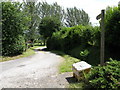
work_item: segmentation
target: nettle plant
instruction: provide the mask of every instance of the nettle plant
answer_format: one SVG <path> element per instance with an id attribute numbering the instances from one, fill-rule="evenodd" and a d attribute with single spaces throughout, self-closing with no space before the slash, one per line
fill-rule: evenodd
<path id="1" fill-rule="evenodd" d="M 115 89 L 115 90 L 120 88 L 120 69 L 119 71 L 120 67 L 120 61 L 110 59 L 110 61 L 106 63 L 106 66 L 96 66 L 92 68 L 91 73 L 88 74 L 88 86 L 86 87 L 98 89 L 104 88 L 102 89 Z"/>

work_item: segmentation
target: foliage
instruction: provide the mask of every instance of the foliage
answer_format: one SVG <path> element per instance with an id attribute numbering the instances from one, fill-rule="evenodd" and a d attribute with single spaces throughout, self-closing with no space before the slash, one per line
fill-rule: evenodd
<path id="1" fill-rule="evenodd" d="M 42 36 L 43 34 L 43 36 L 46 40 L 47 38 L 52 36 L 52 33 L 60 30 L 61 23 L 60 22 L 57 18 L 51 17 L 46 17 L 42 19 L 39 25 L 39 32 Z"/>
<path id="2" fill-rule="evenodd" d="M 73 27 L 71 26 L 80 25 L 89 25 L 90 23 L 88 14 L 83 10 L 78 9 L 75 7 L 73 8 L 67 8 L 66 17 L 66 26 Z"/>
<path id="3" fill-rule="evenodd" d="M 115 88 L 115 90 L 119 88 L 120 88 L 120 70 L 119 72 L 120 65 L 120 61 L 112 60 L 106 63 L 106 66 L 101 66 L 103 67 L 99 66 L 96 66 L 92 68 L 91 72 L 88 76 L 88 81 L 87 86 L 88 84 L 87 88 L 103 89 L 107 89 L 112 90 L 110 89 L 114 90 Z"/>
<path id="4" fill-rule="evenodd" d="M 29 18 L 29 22 L 26 24 L 28 27 L 29 28 L 24 31 L 25 35 L 25 39 L 26 41 L 33 40 L 34 41 L 39 38 L 40 35 L 39 34 L 37 30 L 38 24 L 39 26 L 40 19 L 38 15 L 37 10 L 36 2 L 31 2 L 25 1 L 27 2 L 23 2 L 22 7 L 22 12 L 26 14 L 24 15 Z"/>
<path id="5" fill-rule="evenodd" d="M 5 39 L 5 41 L 1 44 L 6 45 L 2 47 L 2 51 L 3 49 L 2 54 L 5 55 L 16 55 L 22 53 L 24 50 L 25 52 L 25 41 L 23 36 L 19 36 L 11 39 L 7 38 L 9 39 Z"/>
<path id="6" fill-rule="evenodd" d="M 57 50 L 62 51 L 72 56 L 85 61 L 91 64 L 91 65 L 95 65 L 99 63 L 100 55 L 99 57 L 100 53 L 99 55 L 100 51 L 99 49 L 100 39 L 99 41 L 100 37 L 100 32 L 99 27 L 86 26 L 78 25 L 80 26 L 69 27 L 65 28 L 67 27 L 62 28 L 60 31 L 53 33 L 52 37 L 48 39 L 47 44 L 47 48 L 51 50 Z M 85 56 L 82 55 L 82 51 L 84 55 L 85 53 Z"/>
<path id="7" fill-rule="evenodd" d="M 80 56 L 83 58 L 80 59 L 85 61 L 87 56 L 88 56 L 89 52 L 87 49 L 85 50 L 80 52 Z"/>
<path id="8" fill-rule="evenodd" d="M 34 46 L 36 47 L 32 47 L 26 50 L 26 51 L 19 55 L 15 56 L 2 56 L 2 59 L 0 59 L 0 63 L 1 62 L 12 60 L 18 59 L 23 57 L 27 57 L 32 55 L 36 53 L 35 52 L 33 49 L 38 48 L 38 46 Z"/>
<path id="9" fill-rule="evenodd" d="M 76 7 L 72 8 L 67 8 L 67 10 L 65 10 L 60 6 L 56 3 L 58 2 L 52 3 L 54 4 L 49 4 L 46 2 L 41 2 L 43 3 L 39 2 L 37 5 L 38 10 L 37 11 L 38 14 L 41 19 L 43 19 L 45 17 L 51 17 L 51 16 L 55 17 L 59 20 L 60 20 L 63 25 L 66 26 L 73 27 L 71 26 L 77 25 L 81 25 L 79 24 L 86 25 L 90 24 L 89 19 L 89 17 L 87 13 L 83 10 L 77 9 Z"/>
<path id="10" fill-rule="evenodd" d="M 95 45 L 93 46 L 97 45 L 97 40 L 95 39 L 96 37 L 96 33 L 100 32 L 98 30 L 93 28 L 94 27 L 89 26 L 85 26 L 79 25 L 80 26 L 76 26 L 67 28 L 62 28 L 60 31 L 53 33 L 52 37 L 48 39 L 47 45 L 48 49 L 61 50 L 66 52 L 74 48 L 75 47 L 82 45 L 84 46 L 84 48 L 87 46 Z"/>
<path id="11" fill-rule="evenodd" d="M 24 35 L 23 31 L 28 28 L 27 27 L 25 24 L 27 23 L 28 19 L 29 18 L 25 17 L 21 10 L 21 4 L 13 2 L 12 3 L 10 2 L 3 2 L 1 3 L 2 5 L 2 54 L 5 55 L 15 55 L 21 53 L 25 50 L 25 44 Z"/>
<path id="12" fill-rule="evenodd" d="M 106 45 L 108 48 L 109 49 L 116 51 L 120 52 L 119 51 L 120 47 L 120 37 L 119 39 L 120 31 L 120 11 L 119 7 L 109 7 L 106 9 L 105 22 L 105 26 L 106 36 L 105 34 L 106 38 Z"/>
<path id="13" fill-rule="evenodd" d="M 36 6 L 38 8 L 37 12 L 40 18 L 42 19 L 46 17 L 54 17 L 61 21 L 61 23 L 63 23 L 65 18 L 65 13 L 63 8 L 56 3 L 58 2 L 52 3 L 54 4 L 49 4 L 46 2 L 41 2 L 43 3 L 39 2 Z"/>

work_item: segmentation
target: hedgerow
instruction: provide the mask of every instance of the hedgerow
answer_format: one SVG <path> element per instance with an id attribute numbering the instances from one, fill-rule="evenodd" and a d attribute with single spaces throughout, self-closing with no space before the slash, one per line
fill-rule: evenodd
<path id="1" fill-rule="evenodd" d="M 78 46 L 83 45 L 85 47 L 93 45 L 94 46 L 98 46 L 99 40 L 95 39 L 97 38 L 98 35 L 99 37 L 99 29 L 96 27 L 89 26 L 85 26 L 79 25 L 80 26 L 69 27 L 65 27 L 60 30 L 60 31 L 53 33 L 52 37 L 48 39 L 47 44 L 48 49 L 51 49 L 64 51 L 66 52 Z"/>

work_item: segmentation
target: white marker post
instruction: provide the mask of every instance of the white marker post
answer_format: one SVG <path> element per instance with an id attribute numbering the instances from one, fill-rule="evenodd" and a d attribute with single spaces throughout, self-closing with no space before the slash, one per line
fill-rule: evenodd
<path id="1" fill-rule="evenodd" d="M 101 24 L 100 22 L 101 32 L 101 44 L 100 57 L 100 65 L 103 66 L 104 64 L 104 55 L 105 41 L 105 35 L 104 22 L 104 16 L 105 10 L 101 10 L 101 14 L 99 14 L 96 18 L 97 20 L 101 18 Z"/>

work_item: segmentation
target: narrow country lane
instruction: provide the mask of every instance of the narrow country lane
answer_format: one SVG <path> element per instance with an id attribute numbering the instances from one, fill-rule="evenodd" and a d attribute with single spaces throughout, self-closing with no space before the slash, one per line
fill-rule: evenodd
<path id="1" fill-rule="evenodd" d="M 0 89 L 3 88 L 65 88 L 65 87 L 68 83 L 66 79 L 64 78 L 58 77 L 58 67 L 63 60 L 63 58 L 62 57 L 57 55 L 50 52 L 38 51 L 36 51 L 36 54 L 31 56 L 15 60 L 14 60 L 3 62 L 0 63 L 0 67 L 2 67 L 2 70 L 0 72 Z M 60 76 L 62 76 L 61 74 Z"/>

